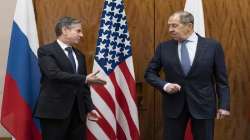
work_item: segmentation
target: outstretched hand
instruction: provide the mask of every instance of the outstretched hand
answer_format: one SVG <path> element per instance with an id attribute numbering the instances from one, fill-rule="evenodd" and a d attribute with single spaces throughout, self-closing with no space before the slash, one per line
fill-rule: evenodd
<path id="1" fill-rule="evenodd" d="M 101 71 L 97 71 L 92 73 L 91 73 L 87 75 L 86 79 L 86 83 L 90 85 L 95 84 L 105 85 L 106 83 L 106 81 L 98 77 L 97 74 Z"/>

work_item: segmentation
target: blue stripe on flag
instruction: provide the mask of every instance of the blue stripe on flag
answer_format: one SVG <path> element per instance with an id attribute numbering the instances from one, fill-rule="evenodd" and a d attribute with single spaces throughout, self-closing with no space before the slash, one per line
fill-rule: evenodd
<path id="1" fill-rule="evenodd" d="M 14 20 L 13 24 L 11 37 L 7 69 L 7 73 L 9 73 L 17 83 L 18 87 L 23 98 L 29 106 L 32 112 L 34 108 L 39 94 L 40 84 L 40 76 L 41 78 L 40 71 L 38 65 L 37 57 L 36 56 L 32 51 L 29 44 L 28 39 L 18 26 Z M 37 125 L 38 127 L 39 125 L 38 121 L 35 121 Z"/>

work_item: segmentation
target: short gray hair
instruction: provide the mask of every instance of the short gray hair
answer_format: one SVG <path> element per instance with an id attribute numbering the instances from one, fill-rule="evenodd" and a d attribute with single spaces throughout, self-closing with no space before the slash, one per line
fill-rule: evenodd
<path id="1" fill-rule="evenodd" d="M 72 25 L 81 23 L 81 21 L 72 17 L 65 16 L 65 17 L 60 18 L 56 24 L 55 27 L 55 32 L 57 37 L 61 35 L 62 33 L 62 29 L 63 27 L 70 28 Z"/>
<path id="2" fill-rule="evenodd" d="M 190 23 L 194 24 L 194 18 L 192 14 L 186 11 L 177 11 L 179 12 L 175 12 L 174 14 L 178 15 L 180 19 L 180 21 L 182 24 L 186 24 Z"/>

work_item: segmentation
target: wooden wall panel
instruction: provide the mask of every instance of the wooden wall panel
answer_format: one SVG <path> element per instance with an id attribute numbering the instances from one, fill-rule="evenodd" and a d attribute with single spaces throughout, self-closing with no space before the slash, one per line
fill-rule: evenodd
<path id="1" fill-rule="evenodd" d="M 99 23 L 101 15 L 103 4 L 103 0 L 73 0 L 75 1 L 69 0 L 63 0 L 59 2 L 58 0 L 35 0 L 36 17 L 37 19 L 39 39 L 40 44 L 42 45 L 55 40 L 56 38 L 54 31 L 54 27 L 58 19 L 64 16 L 70 16 L 74 17 L 83 21 L 83 32 L 84 36 L 81 41 L 77 47 L 85 54 L 88 67 L 88 71 L 91 72 L 93 63 L 93 58 L 95 51 L 97 37 L 97 33 L 99 28 Z"/>
<path id="2" fill-rule="evenodd" d="M 222 43 L 225 53 L 226 60 L 229 77 L 230 86 L 231 92 L 231 117 L 225 120 L 221 121 L 216 121 L 216 130 L 215 136 L 217 140 L 225 139 L 228 140 L 233 140 L 237 139 L 242 140 L 249 140 L 250 138 L 249 131 L 250 133 L 250 108 L 249 110 L 250 102 L 250 96 L 249 92 L 250 86 L 250 73 L 249 75 L 250 67 L 249 55 L 250 51 L 250 37 L 249 35 L 250 29 L 248 24 L 250 20 L 250 13 L 249 15 L 250 4 L 249 0 L 233 1 L 235 0 L 222 0 L 218 1 L 204 1 L 204 8 L 206 28 L 206 32 L 207 36 L 212 37 L 218 40 Z"/>
<path id="3" fill-rule="evenodd" d="M 135 71 L 137 86 L 138 104 L 140 124 L 141 139 L 154 139 L 154 124 L 155 119 L 154 112 L 154 90 L 152 87 L 145 83 L 143 76 L 144 76 L 144 71 L 146 67 L 149 60 L 150 60 L 154 50 L 153 45 L 154 47 L 154 1 L 150 0 L 124 0 L 127 17 L 129 30 L 132 43 L 133 55 Z"/>

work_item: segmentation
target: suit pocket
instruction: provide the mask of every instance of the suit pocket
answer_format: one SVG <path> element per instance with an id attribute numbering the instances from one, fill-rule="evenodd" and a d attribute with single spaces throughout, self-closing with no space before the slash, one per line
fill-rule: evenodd
<path id="1" fill-rule="evenodd" d="M 205 87 L 203 87 L 200 91 L 200 95 L 202 99 L 204 102 L 204 103 L 208 103 L 212 102 L 215 98 L 214 95 L 215 95 L 213 91 L 213 88 L 209 86 Z"/>

